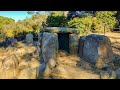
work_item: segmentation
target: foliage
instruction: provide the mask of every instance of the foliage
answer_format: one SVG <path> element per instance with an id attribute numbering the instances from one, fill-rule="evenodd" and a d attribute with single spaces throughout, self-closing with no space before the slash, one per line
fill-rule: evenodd
<path id="1" fill-rule="evenodd" d="M 34 14 L 34 16 L 33 14 L 31 18 L 27 18 L 22 21 L 18 21 L 16 24 L 16 32 L 19 32 L 19 34 L 23 34 L 30 33 L 30 32 L 36 35 L 39 31 L 40 33 L 40 28 L 42 24 L 43 20 L 45 23 L 47 16 L 48 15 L 42 14 Z"/>
<path id="2" fill-rule="evenodd" d="M 68 23 L 68 27 L 77 28 L 81 29 L 80 30 L 80 34 L 86 33 L 86 34 L 90 32 L 92 23 L 92 16 L 88 15 L 90 16 L 80 18 L 78 17 L 72 19 L 74 20 L 70 20 Z"/>
<path id="3" fill-rule="evenodd" d="M 1 40 L 5 40 L 6 37 L 10 35 L 11 38 L 13 35 L 11 31 L 9 30 L 12 29 L 14 24 L 15 24 L 15 20 L 13 20 L 13 19 L 1 16 L 0 17 L 0 38 Z"/>
<path id="4" fill-rule="evenodd" d="M 54 16 L 63 16 L 63 11 L 52 11 L 51 15 Z"/>
<path id="5" fill-rule="evenodd" d="M 101 20 L 96 18 L 97 17 L 93 17 L 92 19 L 92 23 L 91 30 L 93 33 L 103 33 L 104 31 L 104 25 Z"/>
<path id="6" fill-rule="evenodd" d="M 110 27 L 112 29 L 117 26 L 118 27 L 119 27 L 119 23 L 118 22 L 120 18 L 120 11 L 116 12 L 118 11 L 68 11 L 43 11 L 47 14 L 43 13 L 41 13 L 42 11 L 29 11 L 26 13 L 31 14 L 31 18 L 27 18 L 23 20 L 20 20 L 16 22 L 13 19 L 1 16 L 0 17 L 0 40 L 3 39 L 3 40 L 8 37 L 21 37 L 21 36 L 31 32 L 32 34 L 37 35 L 38 32 L 40 32 L 40 27 L 41 29 L 42 22 L 46 22 L 47 26 L 50 27 L 68 27 L 79 28 L 81 34 L 86 34 L 90 32 L 103 32 L 104 30 L 104 26 L 106 29 L 106 31 L 110 31 Z M 68 17 L 72 18 L 73 19 L 68 19 Z M 66 12 L 68 16 L 66 18 Z"/>
<path id="7" fill-rule="evenodd" d="M 114 28 L 117 23 L 117 20 L 115 16 L 117 12 L 118 11 L 97 11 L 95 16 L 98 20 L 98 21 L 102 22 L 100 23 L 106 27 L 106 31 L 109 31 Z"/>
<path id="8" fill-rule="evenodd" d="M 118 22 L 115 16 L 117 12 L 118 11 L 80 11 L 82 12 L 78 11 L 80 13 L 78 13 L 75 11 L 71 11 L 70 13 L 69 11 L 69 16 L 71 15 L 72 20 L 69 21 L 69 26 L 72 27 L 80 28 L 81 29 L 81 33 L 86 33 L 90 31 L 93 32 L 97 33 L 95 32 L 104 32 L 104 30 L 105 28 L 105 31 L 109 31 L 115 27 Z M 88 24 L 88 25 L 86 24 L 87 22 Z"/>
<path id="9" fill-rule="evenodd" d="M 52 14 L 50 15 L 49 15 L 46 21 L 47 26 L 52 27 L 63 27 L 67 26 L 67 20 L 65 16 L 61 16 Z"/>

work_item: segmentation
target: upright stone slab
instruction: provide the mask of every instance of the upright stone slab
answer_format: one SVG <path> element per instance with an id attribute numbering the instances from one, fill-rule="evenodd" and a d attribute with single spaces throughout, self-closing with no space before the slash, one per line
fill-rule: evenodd
<path id="1" fill-rule="evenodd" d="M 27 34 L 26 37 L 26 43 L 29 44 L 33 43 L 33 36 L 30 32 L 30 34 Z"/>
<path id="2" fill-rule="evenodd" d="M 42 38 L 42 33 L 39 33 L 38 36 L 38 41 L 40 44 L 40 42 Z"/>
<path id="3" fill-rule="evenodd" d="M 83 55 L 83 50 L 85 38 L 85 36 L 81 36 L 79 40 L 79 45 L 78 52 L 79 50 L 79 55 L 82 59 Z"/>
<path id="4" fill-rule="evenodd" d="M 110 40 L 109 38 L 103 35 L 98 35 L 93 34 L 86 36 L 84 39 L 83 51 L 81 52 L 83 57 L 84 58 L 86 58 L 84 59 L 91 63 L 94 63 L 98 68 L 102 68 L 102 67 L 106 66 L 106 64 L 110 62 L 112 59 L 113 61 L 114 56 L 113 58 L 113 54 Z M 81 47 L 80 45 L 79 47 Z"/>
<path id="5" fill-rule="evenodd" d="M 41 52 L 42 50 L 40 57 L 41 55 L 41 57 L 44 61 L 41 63 L 45 63 L 45 71 L 43 72 L 43 76 L 49 76 L 53 67 L 55 67 L 57 58 L 58 46 L 58 35 L 55 33 L 49 33 L 45 32 L 44 31 L 42 40 L 42 44 L 41 49 L 42 47 Z"/>
<path id="6" fill-rule="evenodd" d="M 44 32 L 43 34 L 42 47 L 42 53 L 45 64 L 46 63 L 50 60 L 54 59 L 55 61 L 57 58 L 58 44 L 58 35 L 55 33 L 50 33 Z"/>
<path id="7" fill-rule="evenodd" d="M 39 51 L 39 57 L 40 61 L 39 59 L 40 63 L 41 63 L 45 62 L 43 61 L 42 48 L 42 44 L 43 34 L 41 33 L 38 34 L 38 39 Z"/>
<path id="8" fill-rule="evenodd" d="M 70 54 L 73 55 L 77 55 L 78 53 L 78 35 L 76 34 L 70 34 L 69 37 L 69 42 Z"/>

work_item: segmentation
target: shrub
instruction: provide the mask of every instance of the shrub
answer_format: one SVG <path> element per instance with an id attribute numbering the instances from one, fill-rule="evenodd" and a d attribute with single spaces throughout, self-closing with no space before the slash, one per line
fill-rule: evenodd
<path id="1" fill-rule="evenodd" d="M 80 30 L 80 34 L 86 34 L 90 32 L 92 23 L 92 16 L 88 15 L 90 16 L 80 18 L 78 17 L 72 19 L 74 20 L 70 20 L 68 23 L 68 27 L 77 28 L 81 29 Z"/>
<path id="2" fill-rule="evenodd" d="M 46 23 L 48 27 L 63 27 L 67 26 L 67 21 L 66 17 L 62 16 L 55 16 L 52 15 L 48 16 Z"/>
<path id="3" fill-rule="evenodd" d="M 95 16 L 97 16 L 95 17 L 99 20 L 97 21 L 101 21 L 101 24 L 106 27 L 106 31 L 109 31 L 114 28 L 118 21 L 117 20 L 115 16 L 117 12 L 115 11 L 97 11 Z"/>

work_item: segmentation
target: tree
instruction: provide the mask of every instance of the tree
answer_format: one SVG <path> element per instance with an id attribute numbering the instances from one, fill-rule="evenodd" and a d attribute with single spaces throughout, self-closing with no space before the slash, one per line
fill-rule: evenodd
<path id="1" fill-rule="evenodd" d="M 68 27 L 75 28 L 79 28 L 80 30 L 80 34 L 84 35 L 85 33 L 85 35 L 90 32 L 92 24 L 92 17 L 93 16 L 89 15 L 85 17 L 76 17 L 69 21 L 68 23 Z"/>
<path id="2" fill-rule="evenodd" d="M 118 21 L 117 20 L 115 16 L 117 12 L 118 11 L 97 11 L 95 15 L 96 18 L 100 21 L 101 21 L 101 25 L 102 23 L 104 28 L 104 25 L 106 27 L 106 31 L 109 31 L 115 27 Z"/>

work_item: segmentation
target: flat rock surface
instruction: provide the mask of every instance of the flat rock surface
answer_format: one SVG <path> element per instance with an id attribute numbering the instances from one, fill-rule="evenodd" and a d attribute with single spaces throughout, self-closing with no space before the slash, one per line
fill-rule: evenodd
<path id="1" fill-rule="evenodd" d="M 51 32 L 58 33 L 62 32 L 63 33 L 79 33 L 80 30 L 75 28 L 71 28 L 59 27 L 48 27 L 44 30 L 47 32 Z"/>

